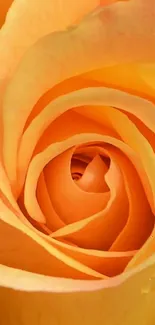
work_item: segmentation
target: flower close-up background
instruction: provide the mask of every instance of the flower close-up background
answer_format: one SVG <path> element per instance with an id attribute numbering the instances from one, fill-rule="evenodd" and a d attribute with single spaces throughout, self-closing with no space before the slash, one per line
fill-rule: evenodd
<path id="1" fill-rule="evenodd" d="M 0 0 L 0 200 L 0 325 L 103 325 L 155 325 L 154 301 L 155 297 L 155 22 L 155 0 L 149 0 L 10 0 L 6 1 Z"/>

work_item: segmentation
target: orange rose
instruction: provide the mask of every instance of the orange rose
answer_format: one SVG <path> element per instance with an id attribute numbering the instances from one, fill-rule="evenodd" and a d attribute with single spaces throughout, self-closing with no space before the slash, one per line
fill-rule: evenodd
<path id="1" fill-rule="evenodd" d="M 98 0 L 73 1 L 43 0 L 15 0 L 12 5 L 0 32 L 0 88 L 1 114 L 0 205 L 0 324 L 63 325 L 95 324 L 118 325 L 155 324 L 154 304 L 155 282 L 155 233 L 154 226 L 155 204 L 155 98 L 154 86 L 155 78 L 155 5 L 153 0 L 102 1 Z M 1 17 L 2 24 L 11 1 L 2 6 Z"/>

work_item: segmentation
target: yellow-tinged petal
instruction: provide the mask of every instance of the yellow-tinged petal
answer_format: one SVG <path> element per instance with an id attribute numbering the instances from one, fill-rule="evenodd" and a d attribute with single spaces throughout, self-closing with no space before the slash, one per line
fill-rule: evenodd
<path id="1" fill-rule="evenodd" d="M 139 73 L 146 86 L 148 85 L 153 91 L 154 97 L 155 95 L 155 63 L 151 63 L 153 64 L 143 64 L 139 65 L 138 69 L 139 71 Z"/>
<path id="2" fill-rule="evenodd" d="M 45 217 L 45 219 L 43 218 L 45 222 L 53 232 L 56 229 L 58 229 L 64 226 L 64 223 L 54 209 L 48 192 L 47 187 L 45 180 L 44 173 L 41 173 L 38 183 L 36 194 L 36 196 L 42 211 L 43 212 L 42 217 L 46 216 Z"/>
<path id="3" fill-rule="evenodd" d="M 138 117 L 152 130 L 154 130 L 155 120 L 154 104 L 144 99 L 113 89 L 101 87 L 97 88 L 93 87 L 79 90 L 63 96 L 59 97 L 46 106 L 37 116 L 26 130 L 22 136 L 18 155 L 19 155 L 18 161 L 19 185 L 22 186 L 29 162 L 36 145 L 43 133 L 50 124 L 57 118 L 64 113 L 72 108 L 74 108 L 82 106 L 80 110 L 77 108 L 76 111 L 81 113 L 81 114 L 90 118 L 94 121 L 99 123 L 98 128 L 99 129 L 101 122 L 104 126 L 103 133 L 105 133 L 105 127 L 112 128 L 111 124 L 107 118 L 106 114 L 103 114 L 103 109 L 106 113 L 106 110 L 110 110 L 107 106 L 112 106 L 123 109 L 126 112 L 134 113 Z M 92 108 L 84 107 L 83 106 L 90 106 L 96 105 L 105 106 L 104 108 L 90 107 Z M 91 132 L 98 132 L 96 123 L 94 123 L 94 127 Z M 112 135 L 117 136 L 117 133 L 109 130 L 109 134 Z M 31 137 L 31 143 L 28 141 Z M 86 129 L 84 132 L 86 133 Z M 91 124 L 90 127 L 91 130 Z"/>
<path id="4" fill-rule="evenodd" d="M 65 254 L 58 249 L 51 245 L 43 238 L 38 235 L 38 232 L 36 232 L 31 228 L 25 225 L 18 217 L 18 212 L 12 210 L 8 208 L 6 204 L 4 204 L 0 199 L 0 220 L 9 225 L 13 227 L 23 233 L 30 238 L 39 246 L 49 253 L 49 256 L 56 258 L 56 260 L 60 261 L 72 269 L 72 275 L 75 269 L 76 273 L 78 271 L 79 276 L 90 276 L 91 278 L 95 277 L 96 278 L 105 278 L 105 276 L 98 272 L 90 268 L 70 257 Z M 5 240 L 6 242 L 6 238 L 5 236 Z M 56 269 L 57 271 L 57 267 L 56 265 Z"/>
<path id="5" fill-rule="evenodd" d="M 86 133 L 88 134 L 81 134 L 73 136 L 61 142 L 54 143 L 49 146 L 43 151 L 35 156 L 32 160 L 29 167 L 26 179 L 24 196 L 25 204 L 26 208 L 29 213 L 34 219 L 38 218 L 42 219 L 42 212 L 37 201 L 36 197 L 36 193 L 37 183 L 40 175 L 44 167 L 54 158 L 58 155 L 72 147 L 78 145 L 85 144 L 93 142 L 99 142 L 108 143 L 113 145 L 122 150 L 129 158 L 135 166 L 139 175 L 141 179 L 145 185 L 146 194 L 148 194 L 148 198 L 152 201 L 152 196 L 148 185 L 148 181 L 145 174 L 142 166 L 141 161 L 136 154 L 128 145 L 117 139 L 113 138 L 109 136 L 105 136 L 98 134 L 92 134 Z"/>
<path id="6" fill-rule="evenodd" d="M 143 325 L 154 325 L 154 300 L 155 296 L 154 289 L 154 269 L 155 257 L 153 256 L 146 262 L 146 256 L 154 253 L 154 240 L 153 235 L 144 248 L 133 261 L 133 265 L 145 260 L 143 264 L 111 280 L 97 281 L 86 281 L 74 282 L 74 280 L 54 279 L 50 277 L 36 275 L 19 270 L 8 268 L 4 265 L 0 266 L 0 321 L 5 325 L 16 324 L 31 325 L 60 324 L 77 325 L 81 324 L 92 325 L 96 324 L 115 325 L 135 325 L 139 323 Z M 41 84 L 38 92 L 35 88 L 35 81 L 38 76 L 34 74 L 34 78 L 27 80 L 24 85 L 21 77 L 15 81 L 15 87 L 13 86 L 4 107 L 4 120 L 6 128 L 4 153 L 6 149 L 5 166 L 12 183 L 16 180 L 17 150 L 22 131 L 28 116 L 34 104 L 45 91 L 57 82 L 73 75 L 85 72 L 85 65 L 87 70 L 96 69 L 109 64 L 116 64 L 124 60 L 130 61 L 139 59 L 150 60 L 154 55 L 154 47 L 151 43 L 154 35 L 152 22 L 153 22 L 154 5 L 153 1 L 128 1 L 127 10 L 121 9 L 118 13 L 124 18 L 120 20 L 114 10 L 105 9 L 104 19 L 108 21 L 108 40 L 111 40 L 111 33 L 109 29 L 111 18 L 116 23 L 111 26 L 116 28 L 117 35 L 117 21 L 121 21 L 124 31 L 119 24 L 119 38 L 116 43 L 111 41 L 104 42 L 104 56 L 101 49 L 95 62 L 93 52 L 94 47 L 88 46 L 89 50 L 84 56 L 83 51 L 76 51 L 77 47 L 65 56 L 64 62 L 80 52 L 80 58 L 76 66 L 76 72 L 72 67 L 65 71 L 66 67 L 60 67 L 63 71 L 51 81 L 50 77 L 45 84 L 42 72 L 40 76 Z M 34 232 L 24 226 L 6 206 L 1 201 L 0 206 L 3 222 L 11 225 L 33 241 L 37 246 L 43 248 L 48 254 L 56 259 L 68 267 L 75 270 L 82 277 L 84 273 L 88 277 L 105 278 L 100 274 L 67 256 L 53 246 L 48 244 Z M 135 164 L 141 175 L 141 163 L 130 148 L 117 139 L 113 139 L 97 135 L 82 135 L 81 141 L 103 141 L 117 146 L 124 151 Z M 149 168 L 149 162 L 129 136 L 131 129 L 131 123 L 122 119 L 126 123 L 128 134 L 121 130 L 121 135 L 144 159 L 148 174 L 153 186 L 153 180 Z M 130 21 L 131 30 L 135 36 L 130 52 L 128 46 L 130 39 L 130 32 L 125 27 Z M 34 91 L 34 96 L 24 101 L 23 90 L 29 93 L 31 86 Z M 144 142 L 144 148 L 153 158 L 153 153 L 150 149 L 148 142 Z M 58 60 L 62 65 L 61 54 L 61 48 L 54 53 Z M 53 73 L 53 63 L 50 71 L 48 64 L 44 69 L 45 75 Z M 88 293 L 75 293 L 65 294 L 60 292 L 73 291 L 92 291 Z M 143 137 L 139 137 L 139 133 L 134 129 L 135 137 L 142 142 Z M 23 120 L 17 121 L 13 120 L 13 116 L 23 116 Z M 13 124 L 13 129 L 17 129 L 17 138 L 9 126 Z M 112 27 L 112 40 L 116 39 L 115 31 Z M 99 28 L 92 41 L 97 42 Z M 95 29 L 88 28 L 86 34 L 90 32 L 92 40 L 92 33 Z M 13 159 L 13 169 L 9 168 L 9 161 Z M 83 56 L 87 58 L 88 62 L 81 63 Z M 153 121 L 149 114 L 149 121 L 152 125 L 154 130 Z M 77 34 L 72 31 L 70 35 L 78 38 Z M 44 61 L 43 55 L 38 51 L 40 59 Z M 19 97 L 16 99 L 16 91 L 19 87 Z M 9 65 L 4 67 L 4 73 L 9 69 Z M 110 8 L 125 8 L 117 5 Z M 5 248 L 1 254 L 5 259 Z M 27 67 L 25 63 L 24 79 Z M 136 10 L 130 11 L 130 6 Z M 76 42 L 72 40 L 73 48 Z M 32 185 L 38 180 L 35 174 L 36 178 Z M 85 36 L 84 29 L 81 34 Z M 36 59 L 36 65 L 40 63 Z M 112 118 L 116 117 L 112 113 Z M 140 11 L 143 6 L 143 12 Z M 142 32 L 144 27 L 144 35 Z M 13 112 L 11 117 L 10 112 Z"/>
<path id="7" fill-rule="evenodd" d="M 65 32 L 49 35 L 40 40 L 26 55 L 19 66 L 14 77 L 11 81 L 7 90 L 4 102 L 3 110 L 4 120 L 4 160 L 6 169 L 12 185 L 16 181 L 17 149 L 22 132 L 27 119 L 34 105 L 41 96 L 50 88 L 63 80 L 92 70 L 114 65 L 136 61 L 144 61 L 153 60 L 155 55 L 155 44 L 153 41 L 155 28 L 154 21 L 155 8 L 151 1 L 138 0 L 124 1 L 120 1 L 110 6 L 106 6 L 72 30 Z M 7 60 L 5 54 L 5 61 L 0 59 L 2 67 L 5 69 Z M 127 45 L 130 44 L 130 52 Z M 1 52 L 5 52 L 3 47 Z M 8 162 L 12 161 L 11 166 Z M 22 40 L 24 38 L 22 33 Z"/>
<path id="8" fill-rule="evenodd" d="M 153 69 L 155 69 L 153 65 L 154 64 L 144 64 L 144 65 L 136 63 L 132 62 L 134 63 L 126 64 L 121 64 L 114 66 L 110 67 L 106 67 L 98 70 L 92 71 L 83 75 L 83 79 L 84 78 L 88 81 L 93 81 L 101 82 L 103 86 L 115 88 L 134 94 L 138 96 L 141 96 L 149 99 L 154 98 L 155 94 L 154 91 L 149 83 L 150 82 L 146 82 L 149 76 L 150 76 L 150 80 L 154 81 L 153 80 L 154 74 Z"/>
<path id="9" fill-rule="evenodd" d="M 56 1 L 58 0 L 40 0 L 36 2 L 36 0 L 26 0 L 28 1 L 15 0 L 12 5 L 7 17 L 6 21 L 2 28 L 0 38 L 0 45 L 1 53 L 0 51 L 1 71 L 1 76 L 5 77 L 9 75 L 13 72 L 26 50 L 40 38 L 52 32 L 66 29 L 68 27 L 78 22 L 86 15 L 95 9 L 100 4 L 100 0 L 88 0 L 82 1 L 62 0 Z M 1 0 L 3 3 L 0 8 L 2 15 L 7 10 L 8 2 L 13 2 L 10 0 Z"/>
<path id="10" fill-rule="evenodd" d="M 63 113 L 73 107 L 93 105 L 100 105 L 99 107 L 86 107 L 81 109 L 77 108 L 76 111 L 98 122 L 104 124 L 110 128 L 115 130 L 122 138 L 137 154 L 146 173 L 144 186 L 153 210 L 154 210 L 154 202 L 152 197 L 155 191 L 154 184 L 154 153 L 149 143 L 125 114 L 116 109 L 109 107 L 100 107 L 101 105 L 110 106 L 121 108 L 126 112 L 133 113 L 152 130 L 154 130 L 155 119 L 154 104 L 148 101 L 126 93 L 117 90 L 104 88 L 99 88 L 83 89 L 60 97 L 45 107 L 45 108 L 32 122 L 22 137 L 21 144 L 19 151 L 19 176 L 23 178 L 20 182 L 20 187 L 24 180 L 24 174 L 26 174 L 28 164 L 31 158 L 34 149 L 40 136 L 42 135 L 46 127 L 48 127 L 51 122 Z M 146 174 L 150 183 L 152 195 L 146 185 Z M 39 210 L 35 207 L 33 210 L 33 215 Z M 31 203 L 30 194 L 29 193 L 28 196 Z M 28 142 L 31 137 L 31 143 Z M 29 205 L 27 198 L 26 200 Z"/>
<path id="11" fill-rule="evenodd" d="M 55 209 L 59 215 L 67 224 L 80 220 L 87 218 L 93 214 L 98 212 L 105 208 L 109 199 L 110 194 L 107 191 L 106 193 L 102 192 L 100 193 L 88 192 L 84 190 L 77 186 L 72 177 L 70 170 L 71 159 L 74 152 L 74 149 L 67 150 L 57 157 L 56 153 L 57 149 L 55 146 L 55 159 L 51 159 L 51 161 L 45 169 L 44 171 L 46 183 L 51 200 Z M 63 142 L 62 147 L 63 149 Z"/>
<path id="12" fill-rule="evenodd" d="M 81 324 L 90 325 L 98 324 L 113 325 L 134 325 L 138 324 L 145 325 L 150 325 L 154 324 L 154 302 L 155 296 L 154 287 L 155 283 L 154 274 L 154 268 L 155 258 L 153 255 L 147 262 L 122 276 L 118 276 L 114 279 L 110 280 L 90 281 L 83 281 L 59 279 L 32 274 L 19 270 L 8 268 L 4 266 L 0 266 L 0 301 L 1 323 L 5 325 L 20 325 L 21 323 L 24 325 L 43 325 L 47 324 L 54 325 L 77 325 Z M 65 295 L 65 291 L 71 292 Z M 80 291 L 90 291 L 84 293 Z M 72 291 L 79 291 L 73 293 Z"/>
<path id="13" fill-rule="evenodd" d="M 52 237 L 65 237 L 66 236 L 79 246 L 84 247 L 90 248 L 90 247 L 107 250 L 111 245 L 119 233 L 123 228 L 126 223 L 128 216 L 128 204 L 122 175 L 120 170 L 116 163 L 112 159 L 111 161 L 110 168 L 105 177 L 106 181 L 111 193 L 111 196 L 107 205 L 104 210 L 102 210 L 98 213 L 90 216 L 90 217 L 83 219 L 78 222 L 71 223 L 51 234 Z M 81 205 L 77 210 L 78 214 L 81 215 Z M 108 153 L 110 157 L 110 149 Z M 102 147 L 100 151 L 102 153 Z"/>
<path id="14" fill-rule="evenodd" d="M 152 194 L 148 195 L 148 199 L 154 212 L 155 210 L 155 201 L 154 197 L 155 193 L 155 156 L 154 151 L 151 146 L 149 142 L 139 131 L 135 125 L 130 120 L 125 114 L 114 108 L 110 107 L 106 109 L 101 107 L 95 109 L 91 108 L 86 109 L 88 110 L 83 110 L 81 113 L 89 117 L 95 117 L 95 120 L 103 114 L 103 109 L 104 109 L 104 116 L 107 117 L 108 122 L 110 121 L 113 127 L 118 133 L 126 144 L 128 144 L 138 155 L 148 178 L 150 183 L 151 187 Z M 151 119 L 155 119 L 154 105 L 152 105 L 152 109 L 150 106 L 150 111 L 146 111 L 146 105 L 137 107 L 136 106 L 135 111 L 137 116 L 140 116 L 141 120 L 153 130 L 154 126 L 151 121 Z M 127 107 L 123 107 L 125 111 L 132 111 L 129 104 L 132 97 L 129 96 L 129 100 L 126 101 L 125 104 L 127 103 Z M 146 185 L 144 182 L 144 187 L 146 191 Z M 118 107 L 117 101 L 115 106 Z M 134 100 L 133 103 L 134 106 Z M 79 108 L 78 111 L 79 113 Z"/>
<path id="15" fill-rule="evenodd" d="M 74 270 L 60 261 L 60 260 L 53 256 L 48 252 L 40 245 L 37 244 L 33 239 L 29 237 L 27 233 L 19 230 L 13 226 L 10 225 L 4 221 L 0 220 L 0 239 L 1 237 L 0 244 L 0 258 L 1 264 L 11 267 L 22 269 L 30 272 L 52 276 L 63 277 L 71 277 L 73 278 L 80 277 L 80 273 Z M 7 212 L 7 208 L 5 214 L 5 216 Z M 81 275 L 83 279 L 83 275 L 81 274 Z"/>

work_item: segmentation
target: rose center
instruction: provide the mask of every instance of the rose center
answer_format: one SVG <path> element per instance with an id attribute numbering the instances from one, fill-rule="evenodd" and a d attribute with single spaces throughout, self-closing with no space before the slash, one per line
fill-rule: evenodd
<path id="1" fill-rule="evenodd" d="M 88 192 L 105 192 L 109 190 L 105 180 L 105 176 L 109 168 L 110 162 L 109 158 L 106 157 L 96 152 L 93 152 L 94 150 L 87 152 L 87 149 L 86 152 L 75 152 L 75 153 L 72 158 L 71 163 L 71 174 L 72 178 L 77 185 L 78 186 L 82 189 Z"/>

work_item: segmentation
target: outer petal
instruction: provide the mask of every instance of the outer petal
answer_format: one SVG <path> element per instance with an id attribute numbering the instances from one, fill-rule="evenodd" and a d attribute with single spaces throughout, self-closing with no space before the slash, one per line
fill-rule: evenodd
<path id="1" fill-rule="evenodd" d="M 155 297 L 154 286 L 154 262 L 155 257 L 154 256 L 144 264 L 127 275 L 128 281 L 120 283 L 120 277 L 115 278 L 113 281 L 109 280 L 102 281 L 80 281 L 83 286 L 83 290 L 93 292 L 78 293 L 74 292 L 67 294 L 63 293 L 65 282 L 69 292 L 75 289 L 79 292 L 78 281 L 59 279 L 54 279 L 37 275 L 30 274 L 26 272 L 0 266 L 0 281 L 1 285 L 0 294 L 0 314 L 2 324 L 12 325 L 13 324 L 18 325 L 23 324 L 38 325 L 74 325 L 84 324 L 87 325 L 101 324 L 110 325 L 131 325 L 139 324 L 143 325 L 154 324 L 155 319 L 154 312 L 154 301 Z M 94 292 L 95 289 L 102 289 L 98 290 Z M 106 290 L 107 286 L 110 289 Z"/>
<path id="2" fill-rule="evenodd" d="M 4 76 L 12 72 L 27 49 L 39 39 L 44 36 L 54 31 L 63 30 L 82 19 L 86 15 L 93 10 L 100 4 L 100 0 L 88 0 L 82 1 L 62 0 L 56 1 L 58 0 L 40 0 L 36 2 L 36 0 L 15 0 L 8 14 L 6 22 L 3 27 L 1 32 L 0 45 L 0 59 L 1 63 L 4 62 L 1 66 L 1 72 L 3 75 Z M 7 5 L 8 1 L 11 2 L 10 0 L 4 0 L 2 6 L 2 14 L 4 9 Z M 4 68 L 3 73 L 2 72 L 2 68 Z"/>

